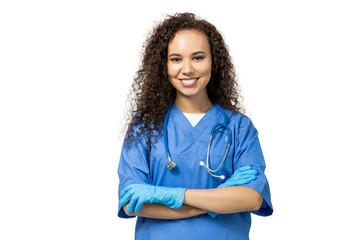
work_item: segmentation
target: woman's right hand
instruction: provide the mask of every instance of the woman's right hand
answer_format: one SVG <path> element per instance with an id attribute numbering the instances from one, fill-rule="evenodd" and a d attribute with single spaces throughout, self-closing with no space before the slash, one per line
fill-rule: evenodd
<path id="1" fill-rule="evenodd" d="M 141 208 L 144 203 L 159 203 L 175 209 L 181 208 L 184 200 L 185 188 L 173 188 L 169 187 L 155 186 L 147 184 L 131 184 L 124 189 L 121 193 L 121 198 L 120 205 L 123 206 L 129 203 L 127 210 L 130 214 L 135 208 L 135 213 L 139 213 Z"/>

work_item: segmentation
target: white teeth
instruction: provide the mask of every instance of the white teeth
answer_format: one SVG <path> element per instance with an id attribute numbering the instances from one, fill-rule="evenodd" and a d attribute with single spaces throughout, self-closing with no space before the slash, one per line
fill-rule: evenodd
<path id="1" fill-rule="evenodd" d="M 194 79 L 187 80 L 183 79 L 182 81 L 184 85 L 190 85 L 195 82 L 198 78 L 194 78 Z"/>
<path id="2" fill-rule="evenodd" d="M 196 80 L 194 79 L 192 80 L 181 80 L 186 84 L 190 84 L 194 82 Z"/>

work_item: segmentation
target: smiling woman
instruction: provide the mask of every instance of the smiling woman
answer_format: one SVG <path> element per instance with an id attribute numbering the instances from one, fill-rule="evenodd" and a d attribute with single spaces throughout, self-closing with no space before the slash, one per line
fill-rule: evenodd
<path id="1" fill-rule="evenodd" d="M 183 58 L 182 52 L 169 52 L 170 42 L 174 42 L 176 34 L 178 37 L 181 32 L 196 32 L 198 40 L 206 36 L 207 41 L 202 40 L 202 44 L 208 44 L 208 52 L 207 56 L 199 53 L 193 56 L 193 62 L 200 60 L 204 57 L 211 61 L 211 74 L 209 82 L 206 87 L 208 97 L 222 106 L 230 110 L 245 114 L 245 109 L 242 103 L 242 99 L 236 79 L 235 69 L 230 59 L 227 47 L 221 35 L 215 26 L 205 20 L 197 19 L 194 14 L 188 13 L 182 13 L 172 16 L 168 16 L 153 29 L 144 43 L 142 63 L 140 69 L 137 71 L 129 96 L 136 96 L 129 101 L 131 106 L 130 110 L 127 115 L 127 120 L 122 132 L 126 132 L 125 141 L 125 145 L 129 145 L 137 138 L 132 134 L 135 128 L 140 131 L 136 135 L 148 134 L 146 145 L 148 149 L 160 134 L 163 123 L 167 110 L 171 103 L 175 101 L 177 90 L 169 80 L 169 75 L 172 70 L 168 70 L 171 60 L 171 65 L 175 66 L 178 61 L 181 66 Z M 198 106 L 192 109 L 192 105 L 187 104 L 187 112 L 200 112 L 205 113 L 208 107 L 208 102 L 203 106 Z M 139 123 L 145 124 L 143 128 L 136 128 Z M 202 52 L 206 53 L 206 46 L 199 46 L 203 48 Z M 191 54 L 197 53 L 200 49 L 192 50 Z M 185 80 L 183 84 L 189 77 L 184 75 Z M 185 42 L 178 46 L 184 46 Z"/>
<path id="2" fill-rule="evenodd" d="M 144 47 L 143 61 L 132 86 L 132 108 L 118 168 L 120 182 L 118 191 L 119 195 L 118 217 L 125 218 L 138 216 L 135 239 L 248 239 L 251 222 L 251 213 L 263 216 L 271 215 L 273 211 L 271 202 L 269 186 L 265 174 L 265 164 L 257 132 L 251 121 L 244 113 L 235 77 L 235 72 L 226 46 L 221 35 L 215 27 L 207 21 L 196 18 L 194 14 L 182 13 L 169 16 L 154 28 Z"/>

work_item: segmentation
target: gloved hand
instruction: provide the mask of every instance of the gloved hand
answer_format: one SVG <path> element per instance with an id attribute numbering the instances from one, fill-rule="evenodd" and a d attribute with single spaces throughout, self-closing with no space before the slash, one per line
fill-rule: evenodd
<path id="1" fill-rule="evenodd" d="M 251 168 L 251 166 L 247 165 L 248 166 L 244 166 L 235 171 L 233 175 L 224 183 L 218 186 L 217 188 L 234 186 L 243 185 L 248 183 L 256 179 L 257 178 L 256 175 L 258 174 L 257 170 Z M 218 213 L 207 211 L 207 212 L 210 216 L 214 218 Z"/>
<path id="2" fill-rule="evenodd" d="M 224 183 L 218 186 L 218 188 L 223 187 L 235 186 L 242 185 L 246 184 L 256 179 L 257 178 L 256 175 L 258 174 L 257 170 L 251 168 L 251 166 L 247 165 L 248 166 L 244 166 L 235 171 L 233 175 Z"/>
<path id="3" fill-rule="evenodd" d="M 139 213 L 143 203 L 160 203 L 165 205 L 171 208 L 177 209 L 182 207 L 186 188 L 173 188 L 169 187 L 155 186 L 147 184 L 131 184 L 124 189 L 121 193 L 121 199 L 120 203 L 121 207 L 125 205 L 129 202 L 127 210 L 130 214 L 135 209 L 135 213 Z"/>

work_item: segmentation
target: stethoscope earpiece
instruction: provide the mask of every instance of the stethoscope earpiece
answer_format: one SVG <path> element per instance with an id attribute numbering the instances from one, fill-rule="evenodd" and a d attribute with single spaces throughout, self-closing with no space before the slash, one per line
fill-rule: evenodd
<path id="1" fill-rule="evenodd" d="M 212 174 L 212 173 L 210 172 L 214 170 L 209 169 L 202 160 L 199 164 L 201 166 L 205 167 L 208 171 L 211 176 L 220 178 L 220 179 L 224 180 L 225 178 L 225 176 L 224 175 L 220 175 L 220 176 Z"/>

